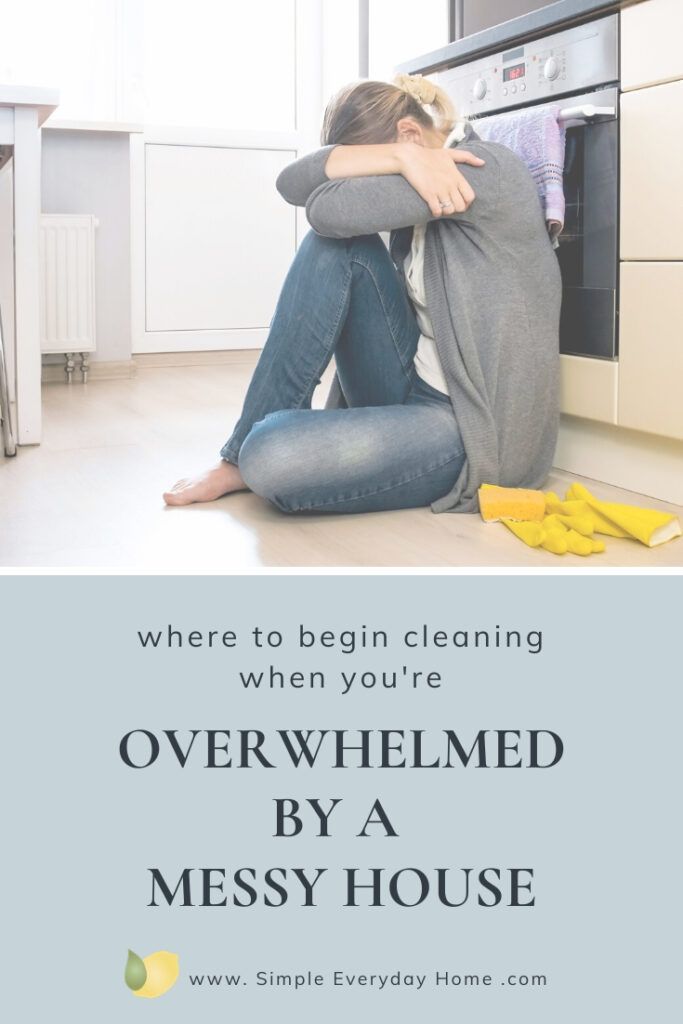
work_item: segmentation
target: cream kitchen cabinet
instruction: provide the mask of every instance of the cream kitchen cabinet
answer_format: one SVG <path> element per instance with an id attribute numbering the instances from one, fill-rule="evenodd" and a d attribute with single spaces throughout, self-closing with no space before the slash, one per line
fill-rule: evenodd
<path id="1" fill-rule="evenodd" d="M 619 426 L 683 441 L 683 206 L 680 183 L 683 158 L 683 56 L 683 3 L 679 0 L 650 0 L 622 11 L 622 94 L 621 101 L 620 287 L 619 372 L 617 422 Z"/>
<path id="2" fill-rule="evenodd" d="M 683 49 L 681 42 L 683 35 L 683 0 L 648 0 L 624 9 L 621 14 L 621 84 L 624 91 L 683 78 Z"/>
<path id="3" fill-rule="evenodd" d="M 683 202 L 681 198 L 681 171 L 683 164 L 683 80 L 635 91 L 621 96 L 621 260 L 683 260 Z"/>
<path id="4" fill-rule="evenodd" d="M 562 413 L 614 425 L 618 424 L 618 362 L 614 360 L 599 359 L 563 354 L 560 358 L 560 408 Z"/>
<path id="5" fill-rule="evenodd" d="M 619 355 L 616 363 L 562 356 L 562 411 L 569 414 L 562 421 L 554 465 L 568 472 L 581 474 L 670 502 L 683 503 L 683 219 L 680 182 L 683 163 L 683 0 L 647 0 L 621 11 L 621 61 L 620 242 Z"/>
<path id="6" fill-rule="evenodd" d="M 683 164 L 683 32 L 683 0 L 648 0 L 621 11 L 621 63 L 622 75 L 620 173 L 620 314 L 618 361 L 604 361 L 568 356 L 562 356 L 561 411 L 582 419 L 683 440 L 683 206 L 680 181 Z"/>
<path id="7" fill-rule="evenodd" d="M 622 263 L 620 284 L 621 298 L 618 406 L 618 425 L 624 427 L 683 440 L 683 262 L 634 262 Z"/>

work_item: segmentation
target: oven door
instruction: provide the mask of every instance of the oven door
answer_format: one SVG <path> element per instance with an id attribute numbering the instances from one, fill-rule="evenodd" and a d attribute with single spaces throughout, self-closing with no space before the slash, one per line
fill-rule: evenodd
<path id="1" fill-rule="evenodd" d="M 565 223 L 558 240 L 557 255 L 562 274 L 563 292 L 560 332 L 560 349 L 561 353 L 612 359 L 617 356 L 618 198 L 618 91 L 613 88 L 555 100 L 553 106 L 561 106 L 560 116 L 566 125 L 566 142 L 564 171 Z M 478 118 L 473 120 L 475 131 Z"/>

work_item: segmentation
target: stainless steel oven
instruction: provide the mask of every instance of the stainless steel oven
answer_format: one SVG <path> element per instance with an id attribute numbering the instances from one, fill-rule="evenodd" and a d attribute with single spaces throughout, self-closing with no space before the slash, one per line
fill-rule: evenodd
<path id="1" fill-rule="evenodd" d="M 612 359 L 618 354 L 618 60 L 618 15 L 614 15 L 440 71 L 436 79 L 449 92 L 459 112 L 475 119 L 531 106 L 558 105 L 567 130 L 564 173 L 565 221 L 557 252 L 563 280 L 563 294 L 560 347 L 563 353 Z"/>

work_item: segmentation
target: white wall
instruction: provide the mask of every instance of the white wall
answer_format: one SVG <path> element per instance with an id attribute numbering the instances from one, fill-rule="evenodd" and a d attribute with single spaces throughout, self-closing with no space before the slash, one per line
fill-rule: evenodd
<path id="1" fill-rule="evenodd" d="M 47 213 L 74 213 L 95 215 L 99 220 L 96 254 L 97 351 L 92 355 L 91 362 L 129 360 L 131 355 L 130 169 L 129 136 L 125 133 L 44 129 L 43 134 L 42 167 L 42 212 Z M 58 362 L 60 357 L 52 357 L 49 361 Z"/>
<path id="2" fill-rule="evenodd" d="M 231 99 L 240 101 L 239 117 L 233 116 L 228 102 L 215 107 L 213 119 L 197 112 L 194 125 L 187 123 L 193 112 L 188 109 L 183 123 L 146 124 L 142 135 L 132 141 L 132 324 L 134 353 L 150 353 L 258 348 L 264 344 L 278 295 L 304 224 L 276 193 L 275 178 L 286 163 L 317 145 L 323 108 L 324 6 L 319 0 L 297 0 L 284 5 L 280 14 L 289 30 L 282 41 L 289 55 L 279 71 L 262 64 L 262 48 L 253 31 L 232 41 L 244 48 L 243 63 L 253 70 L 231 81 Z M 278 110 L 266 97 L 281 88 L 291 97 L 272 125 L 267 118 Z"/>

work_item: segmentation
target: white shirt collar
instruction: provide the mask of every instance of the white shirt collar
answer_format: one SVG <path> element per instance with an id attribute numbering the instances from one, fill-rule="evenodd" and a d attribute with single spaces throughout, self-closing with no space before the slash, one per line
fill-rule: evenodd
<path id="1" fill-rule="evenodd" d="M 464 139 L 467 133 L 467 129 L 468 121 L 460 119 L 456 122 L 452 130 L 448 136 L 444 144 L 444 148 L 448 148 Z"/>

